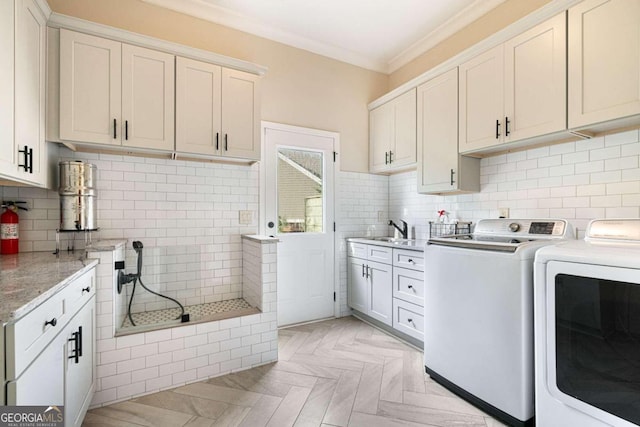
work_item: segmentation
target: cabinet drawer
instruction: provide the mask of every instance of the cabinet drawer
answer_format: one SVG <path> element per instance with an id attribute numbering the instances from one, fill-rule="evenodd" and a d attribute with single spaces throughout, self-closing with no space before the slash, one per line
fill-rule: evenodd
<path id="1" fill-rule="evenodd" d="M 60 292 L 64 292 L 65 298 L 65 308 L 68 313 L 75 314 L 95 293 L 95 269 L 92 269 L 85 273 Z"/>
<path id="2" fill-rule="evenodd" d="M 375 261 L 384 263 L 388 264 L 392 264 L 393 255 L 393 249 L 388 247 L 371 245 L 367 245 L 367 259 L 371 261 Z"/>
<path id="3" fill-rule="evenodd" d="M 6 367 L 7 381 L 18 377 L 64 327 L 79 308 L 95 294 L 95 269 L 91 269 L 78 278 L 14 323 L 6 325 Z M 51 321 L 55 318 L 55 326 L 46 323 Z"/>
<path id="4" fill-rule="evenodd" d="M 420 251 L 407 250 L 399 249 L 393 249 L 393 265 L 399 267 L 407 268 L 413 270 L 424 271 L 424 252 Z"/>
<path id="5" fill-rule="evenodd" d="M 424 323 L 423 308 L 418 306 L 396 298 L 393 298 L 393 328 L 421 341 L 424 341 Z"/>
<path id="6" fill-rule="evenodd" d="M 424 273 L 420 271 L 394 267 L 393 272 L 393 297 L 398 298 L 417 305 L 421 307 L 424 305 Z"/>
<path id="7" fill-rule="evenodd" d="M 367 257 L 367 245 L 362 243 L 350 242 L 348 242 L 348 256 L 366 259 Z"/>

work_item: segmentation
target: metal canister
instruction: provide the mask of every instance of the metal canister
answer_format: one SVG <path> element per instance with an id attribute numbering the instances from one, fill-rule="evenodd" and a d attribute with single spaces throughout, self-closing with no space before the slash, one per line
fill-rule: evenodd
<path id="1" fill-rule="evenodd" d="M 59 163 L 60 179 L 59 191 L 60 199 L 60 231 L 90 231 L 97 230 L 97 197 L 96 182 L 97 168 L 95 165 L 81 161 L 64 161 Z"/>

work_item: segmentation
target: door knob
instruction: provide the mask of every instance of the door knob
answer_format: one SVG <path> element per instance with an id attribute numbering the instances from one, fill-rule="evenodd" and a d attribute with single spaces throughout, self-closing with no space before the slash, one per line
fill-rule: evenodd
<path id="1" fill-rule="evenodd" d="M 269 228 L 274 228 L 274 222 L 270 221 L 271 222 L 267 222 L 269 223 L 267 224 Z"/>

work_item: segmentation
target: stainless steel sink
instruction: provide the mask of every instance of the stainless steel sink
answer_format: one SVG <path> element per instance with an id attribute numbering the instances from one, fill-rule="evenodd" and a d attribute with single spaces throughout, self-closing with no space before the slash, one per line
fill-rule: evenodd
<path id="1" fill-rule="evenodd" d="M 412 241 L 411 239 L 406 239 L 390 237 L 377 237 L 373 239 L 373 240 L 386 242 L 396 244 L 405 244 Z"/>

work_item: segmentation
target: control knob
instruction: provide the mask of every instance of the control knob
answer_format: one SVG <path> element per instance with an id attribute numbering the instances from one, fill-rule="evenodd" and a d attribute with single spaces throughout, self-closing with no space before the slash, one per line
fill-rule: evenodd
<path id="1" fill-rule="evenodd" d="M 519 224 L 514 222 L 515 223 L 510 223 L 508 227 L 511 232 L 516 232 L 520 230 L 520 226 Z"/>

